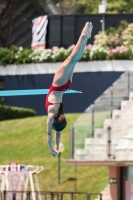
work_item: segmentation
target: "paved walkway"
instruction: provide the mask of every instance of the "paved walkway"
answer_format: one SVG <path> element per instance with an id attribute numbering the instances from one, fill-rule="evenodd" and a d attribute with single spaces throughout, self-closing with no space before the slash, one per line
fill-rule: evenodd
<path id="1" fill-rule="evenodd" d="M 112 200 L 110 194 L 110 190 L 109 186 L 110 188 L 109 184 L 103 189 L 105 190 L 101 191 L 102 196 L 102 200 Z M 99 200 L 101 198 L 99 197 L 98 197 L 94 200 Z"/>

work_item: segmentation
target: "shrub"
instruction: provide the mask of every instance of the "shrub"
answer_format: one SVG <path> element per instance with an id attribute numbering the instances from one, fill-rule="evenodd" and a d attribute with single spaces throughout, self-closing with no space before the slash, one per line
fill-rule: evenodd
<path id="1" fill-rule="evenodd" d="M 71 51 L 71 50 L 66 49 L 62 48 L 59 49 L 53 52 L 53 56 L 52 56 L 56 63 L 57 62 L 62 62 L 70 55 Z"/>
<path id="2" fill-rule="evenodd" d="M 95 34 L 95 39 L 94 44 L 95 44 L 102 47 L 107 48 L 114 48 L 118 46 L 120 46 L 133 47 L 133 23 L 128 24 L 126 21 L 121 21 L 118 27 L 117 28 L 111 27 L 107 29 L 103 32 L 99 32 L 96 36 Z"/>
<path id="3" fill-rule="evenodd" d="M 107 54 L 107 59 L 112 60 L 117 59 L 121 59 L 119 60 L 123 59 L 122 60 L 126 59 L 124 60 L 129 59 L 129 60 L 133 59 L 133 54 L 132 50 L 126 47 L 122 46 L 119 46 L 115 48 L 108 51 Z"/>
<path id="4" fill-rule="evenodd" d="M 10 49 L 5 48 L 1 48 L 0 51 L 0 65 L 6 66 L 4 65 L 9 64 L 11 64 L 15 62 L 14 54 L 12 50 L 11 52 Z"/>
<path id="5" fill-rule="evenodd" d="M 133 23 L 129 24 L 128 26 L 123 32 L 121 36 L 122 45 L 127 47 L 131 47 L 132 49 L 133 45 Z"/>
<path id="6" fill-rule="evenodd" d="M 118 33 L 117 33 L 113 35 L 109 35 L 108 37 L 107 46 L 110 48 L 114 48 L 121 45 L 121 41 L 120 37 Z"/>
<path id="7" fill-rule="evenodd" d="M 9 49 L 11 49 L 9 50 L 15 53 L 19 51 L 19 47 L 15 46 L 16 45 L 11 45 Z"/>
<path id="8" fill-rule="evenodd" d="M 133 23 L 129 24 L 126 23 L 128 22 L 122 21 L 118 29 L 112 27 L 108 29 L 104 32 L 99 32 L 95 37 L 94 45 L 89 44 L 87 45 L 85 51 L 84 49 L 83 55 L 80 59 L 80 61 L 100 60 L 113 59 L 128 59 L 133 60 Z M 13 45 L 8 49 L 6 48 L 0 48 L 0 65 L 14 64 L 19 65 L 19 64 L 34 63 L 58 62 L 63 62 L 71 53 L 75 46 L 75 44 L 72 45 L 66 49 L 62 47 L 60 48 L 56 46 L 55 46 L 51 49 L 46 49 L 42 50 L 38 49 L 34 49 L 34 50 L 26 48 L 27 49 L 23 49 L 23 47 L 17 47 Z"/>
<path id="9" fill-rule="evenodd" d="M 94 45 L 96 45 L 102 47 L 107 47 L 107 45 L 109 38 L 107 34 L 105 33 L 107 32 L 99 32 L 98 34 L 93 37 L 95 38 Z"/>
<path id="10" fill-rule="evenodd" d="M 14 55 L 14 56 L 16 60 L 15 59 L 15 64 L 18 64 L 16 65 L 21 64 L 32 63 L 32 60 L 29 55 L 31 54 L 32 50 L 30 49 L 25 48 L 27 49 L 23 49 L 23 47 L 19 47 L 19 49 Z"/>
<path id="11" fill-rule="evenodd" d="M 90 59 L 93 60 L 105 60 L 106 58 L 107 53 L 107 49 L 106 49 L 103 47 L 101 47 L 97 45 L 93 45 L 93 46 L 90 52 Z"/>
<path id="12" fill-rule="evenodd" d="M 36 112 L 32 109 L 22 108 L 18 107 L 14 107 L 2 105 L 0 105 L 0 121 L 4 120 L 15 119 L 28 117 L 35 116 L 36 114 Z"/>

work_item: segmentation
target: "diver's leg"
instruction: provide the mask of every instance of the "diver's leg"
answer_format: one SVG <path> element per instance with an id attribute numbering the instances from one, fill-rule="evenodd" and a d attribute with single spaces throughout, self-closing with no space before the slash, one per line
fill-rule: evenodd
<path id="1" fill-rule="evenodd" d="M 59 86 L 63 85 L 67 82 L 69 78 L 72 79 L 72 75 L 74 70 L 74 68 L 79 59 L 82 57 L 84 50 L 86 46 L 87 40 L 91 37 L 92 27 L 92 23 L 87 22 L 84 27 L 82 31 L 78 41 L 69 57 L 63 62 L 56 72 L 54 77 L 53 84 L 55 86 Z"/>

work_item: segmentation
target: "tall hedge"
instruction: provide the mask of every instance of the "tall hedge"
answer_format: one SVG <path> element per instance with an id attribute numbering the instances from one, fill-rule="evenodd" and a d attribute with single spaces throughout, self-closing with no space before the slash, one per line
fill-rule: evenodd
<path id="1" fill-rule="evenodd" d="M 4 120 L 15 119 L 28 117 L 35 116 L 36 114 L 35 110 L 27 108 L 14 107 L 2 105 L 0 105 L 0 121 Z"/>

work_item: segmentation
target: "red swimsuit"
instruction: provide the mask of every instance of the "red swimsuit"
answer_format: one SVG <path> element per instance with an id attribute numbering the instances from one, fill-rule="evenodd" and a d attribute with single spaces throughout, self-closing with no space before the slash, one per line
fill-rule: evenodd
<path id="1" fill-rule="evenodd" d="M 48 106 L 50 105 L 54 105 L 54 103 L 49 102 L 48 99 L 49 96 L 52 91 L 65 91 L 69 89 L 71 84 L 71 81 L 69 80 L 68 79 L 67 83 L 61 86 L 56 87 L 52 85 L 51 86 L 48 93 L 46 97 L 46 101 L 45 106 L 46 110 L 48 110 Z"/>

